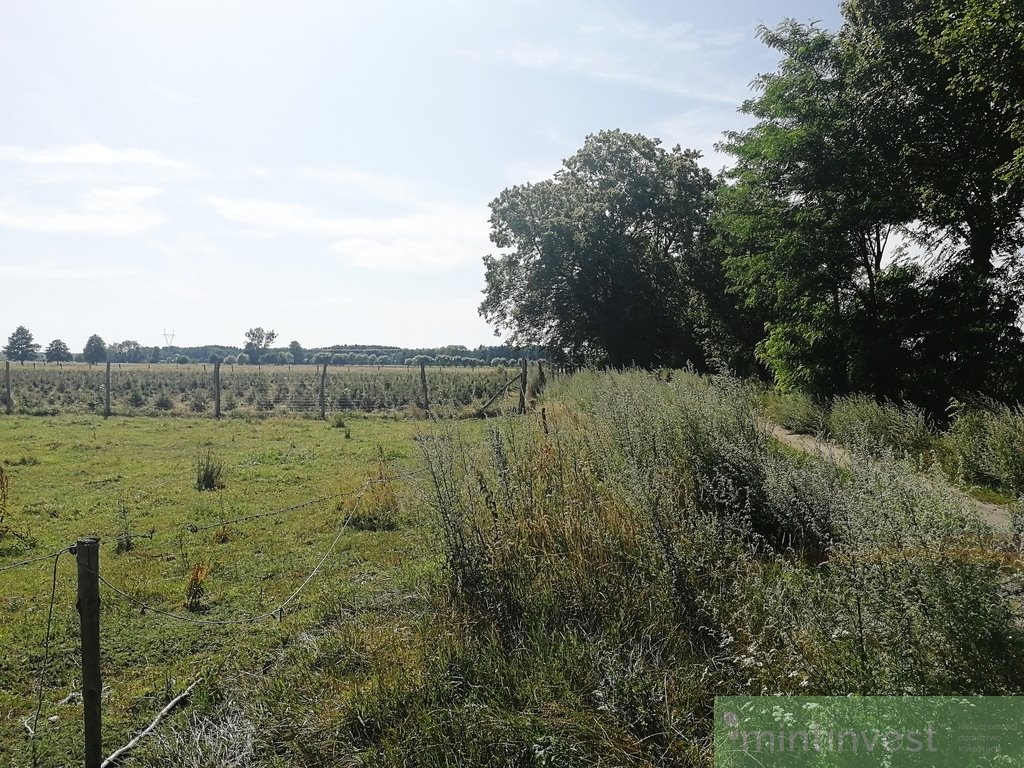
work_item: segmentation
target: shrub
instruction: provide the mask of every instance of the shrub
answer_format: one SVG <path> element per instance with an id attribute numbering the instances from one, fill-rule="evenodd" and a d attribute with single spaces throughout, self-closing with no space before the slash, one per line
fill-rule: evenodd
<path id="1" fill-rule="evenodd" d="M 1020 406 L 1010 407 L 993 401 L 972 405 L 954 404 L 954 419 L 948 435 L 955 462 L 954 470 L 961 480 L 968 483 L 987 485 L 1007 491 L 1014 495 L 1024 494 L 1024 411 Z"/>
<path id="2" fill-rule="evenodd" d="M 815 435 L 823 434 L 826 428 L 826 412 L 807 394 L 800 392 L 771 392 L 765 396 L 766 413 L 770 420 L 796 433 Z"/>
<path id="3" fill-rule="evenodd" d="M 195 486 L 198 491 L 218 490 L 224 488 L 225 484 L 222 478 L 223 472 L 223 466 L 221 462 L 214 458 L 210 450 L 199 456 L 196 461 L 196 479 Z"/>
<path id="4" fill-rule="evenodd" d="M 836 441 L 850 448 L 865 450 L 876 457 L 888 452 L 903 457 L 924 457 L 937 447 L 937 436 L 932 430 L 923 411 L 913 406 L 899 406 L 890 402 L 879 403 L 863 394 L 837 399 L 833 404 L 828 419 L 829 432 Z"/>

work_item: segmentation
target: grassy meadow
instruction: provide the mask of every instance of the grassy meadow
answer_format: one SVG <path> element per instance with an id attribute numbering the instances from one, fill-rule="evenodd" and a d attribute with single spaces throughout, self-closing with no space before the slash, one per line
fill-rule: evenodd
<path id="1" fill-rule="evenodd" d="M 250 626 L 202 626 L 146 613 L 104 590 L 106 753 L 122 743 L 192 679 L 204 677 L 193 703 L 163 724 L 128 763 L 143 766 L 710 766 L 711 714 L 715 695 L 1020 694 L 1024 670 L 1020 596 L 1024 591 L 1018 542 L 993 531 L 939 466 L 887 444 L 851 450 L 848 460 L 798 450 L 772 439 L 770 401 L 759 387 L 736 380 L 665 371 L 581 374 L 551 382 L 529 415 L 486 419 L 397 420 L 386 414 L 345 415 L 336 426 L 298 417 L 237 420 L 17 416 L 0 420 L 0 459 L 10 480 L 7 524 L 37 540 L 29 554 L 50 552 L 89 532 L 104 536 L 103 571 L 111 581 L 155 607 L 210 620 L 255 613 L 284 599 L 317 563 L 352 506 L 330 502 L 255 521 L 222 525 L 222 521 L 360 487 L 368 478 L 392 477 L 368 491 L 323 571 L 281 618 Z M 50 583 L 48 562 L 0 574 L 0 643 L 13 650 L 0 663 L 0 741 L 12 764 L 26 764 L 29 746 L 22 720 L 32 713 Z M 55 634 L 39 740 L 43 765 L 62 765 L 80 743 L 77 666 L 71 557 L 59 569 Z M 223 464 L 223 490 L 197 492 L 195 462 L 208 451 Z M 126 552 L 115 551 L 126 515 L 134 532 L 158 531 Z M 8 537 L 0 566 L 26 554 Z M 199 573 L 202 587 L 190 612 L 189 582 Z"/>
<path id="2" fill-rule="evenodd" d="M 416 466 L 415 423 L 355 415 L 341 427 L 304 419 L 231 420 L 69 417 L 0 419 L 0 461 L 10 483 L 4 525 L 31 541 L 31 549 L 10 533 L 0 541 L 0 566 L 71 545 L 78 536 L 101 536 L 101 572 L 110 582 L 153 607 L 204 620 L 227 619 L 260 612 L 283 601 L 318 563 L 353 507 L 353 496 L 343 496 L 278 516 L 223 526 L 220 521 L 278 509 L 330 494 L 352 494 L 368 479 L 405 473 Z M 284 666 L 293 646 L 320 643 L 322 633 L 335 633 L 328 667 L 351 672 L 350 688 L 359 682 L 362 655 L 402 653 L 398 640 L 417 604 L 421 571 L 437 561 L 423 546 L 419 522 L 407 515 L 410 480 L 373 484 L 362 498 L 348 529 L 322 571 L 277 620 L 228 627 L 192 624 L 146 613 L 103 588 L 103 631 L 105 754 L 109 754 L 149 721 L 170 697 L 199 675 L 207 680 L 198 698 L 208 704 L 235 696 L 230 683 L 244 676 L 262 676 Z M 23 721 L 34 712 L 36 676 L 41 665 L 52 565 L 51 560 L 0 574 L 0 765 L 27 765 L 30 747 Z M 42 765 L 64 765 L 81 747 L 80 701 L 65 698 L 79 688 L 74 556 L 64 555 L 59 562 L 52 645 L 38 743 Z M 196 491 L 196 458 L 208 452 L 223 466 L 222 490 Z M 190 579 L 202 575 L 199 598 L 186 610 Z M 192 534 L 187 526 L 212 527 Z"/>

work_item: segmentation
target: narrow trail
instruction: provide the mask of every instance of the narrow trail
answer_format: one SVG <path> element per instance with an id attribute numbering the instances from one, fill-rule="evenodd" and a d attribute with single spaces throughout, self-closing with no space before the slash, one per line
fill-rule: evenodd
<path id="1" fill-rule="evenodd" d="M 781 443 L 797 450 L 822 456 L 844 465 L 851 464 L 853 455 L 843 447 L 829 441 L 821 440 L 813 436 L 793 432 L 777 424 L 765 423 L 772 437 Z M 982 520 L 998 534 L 1009 536 L 1013 534 L 1013 528 L 1010 511 L 1004 506 L 975 499 L 955 487 L 955 491 L 976 508 Z"/>

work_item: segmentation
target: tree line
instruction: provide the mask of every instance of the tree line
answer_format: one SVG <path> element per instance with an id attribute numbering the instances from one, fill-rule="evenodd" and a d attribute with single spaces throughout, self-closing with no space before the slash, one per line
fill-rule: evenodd
<path id="1" fill-rule="evenodd" d="M 245 334 L 243 347 L 211 345 L 197 347 L 145 346 L 132 339 L 108 344 L 97 334 L 91 335 L 82 351 L 75 354 L 61 338 L 51 341 L 44 350 L 27 327 L 18 325 L 0 351 L 3 358 L 20 363 L 40 361 L 49 363 L 78 362 L 93 364 L 106 362 L 119 363 L 165 363 L 184 364 L 200 362 L 221 362 L 231 365 L 265 365 L 324 364 L 340 366 L 426 365 L 442 367 L 468 367 L 510 365 L 521 356 L 534 361 L 543 357 L 543 350 L 538 347 L 480 346 L 473 350 L 459 344 L 435 348 L 407 348 L 358 345 L 306 349 L 297 341 L 291 341 L 287 347 L 273 347 L 278 336 L 276 332 L 259 327 L 251 328 Z"/>
<path id="2" fill-rule="evenodd" d="M 838 32 L 792 21 L 759 30 L 759 38 L 781 56 L 777 70 L 757 77 L 741 112 L 755 119 L 752 128 L 727 132 L 717 148 L 732 157 L 731 167 L 716 176 L 701 166 L 696 151 L 662 147 L 658 140 L 614 130 L 593 134 L 550 180 L 507 188 L 491 204 L 491 240 L 501 251 L 485 258 L 486 288 L 480 314 L 509 333 L 513 343 L 537 343 L 568 362 L 604 366 L 692 366 L 768 377 L 782 387 L 825 397 L 857 391 L 883 398 L 914 401 L 940 413 L 953 397 L 983 395 L 1007 401 L 1024 399 L 1024 359 L 1022 253 L 1024 235 L 1024 5 L 986 0 L 847 0 Z"/>

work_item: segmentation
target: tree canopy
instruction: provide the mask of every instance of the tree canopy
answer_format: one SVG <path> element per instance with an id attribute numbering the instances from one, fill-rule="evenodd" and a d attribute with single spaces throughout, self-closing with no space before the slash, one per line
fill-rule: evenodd
<path id="1" fill-rule="evenodd" d="M 32 333 L 24 326 L 18 326 L 9 337 L 7 343 L 2 349 L 4 356 L 10 360 L 22 363 L 37 359 L 40 347 L 34 340 Z"/>
<path id="2" fill-rule="evenodd" d="M 59 339 L 53 339 L 46 348 L 44 353 L 46 362 L 69 362 L 73 360 L 73 355 L 65 342 Z"/>
<path id="3" fill-rule="evenodd" d="M 566 161 L 552 180 L 506 188 L 491 204 L 491 241 L 506 253 L 486 257 L 486 290 L 480 313 L 495 325 L 510 331 L 513 344 L 533 343 L 549 347 L 569 359 L 613 366 L 705 363 L 706 356 L 698 341 L 691 276 L 705 257 L 709 241 L 707 223 L 716 183 L 709 172 L 698 165 L 699 153 L 677 147 L 666 151 L 657 140 L 618 131 L 606 131 L 587 137 L 583 147 Z"/>
<path id="4" fill-rule="evenodd" d="M 101 362 L 107 361 L 107 347 L 103 339 L 98 335 L 94 334 L 88 338 L 87 342 L 83 350 L 83 360 L 91 365 Z"/>

